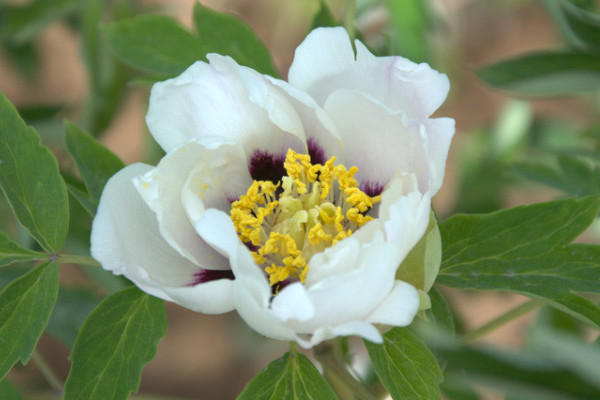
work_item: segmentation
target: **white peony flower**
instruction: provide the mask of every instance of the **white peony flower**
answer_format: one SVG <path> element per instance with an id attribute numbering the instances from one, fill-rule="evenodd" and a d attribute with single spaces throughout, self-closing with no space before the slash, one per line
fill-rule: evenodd
<path id="1" fill-rule="evenodd" d="M 323 28 L 314 30 L 297 49 L 287 82 L 264 76 L 224 56 L 208 54 L 209 63 L 197 62 L 176 78 L 153 85 L 147 119 L 149 130 L 167 154 L 156 167 L 139 163 L 126 167 L 107 182 L 92 229 L 92 254 L 104 268 L 125 276 L 146 292 L 200 312 L 221 313 L 235 309 L 250 326 L 263 335 L 282 340 L 292 340 L 307 348 L 337 336 L 358 335 L 377 343 L 383 339 L 373 324 L 407 326 L 420 308 L 417 288 L 396 278 L 397 269 L 427 228 L 430 215 L 430 199 L 441 187 L 447 154 L 455 123 L 449 118 L 429 118 L 445 99 L 449 89 L 448 79 L 425 64 L 416 64 L 400 57 L 374 57 L 360 41 L 356 41 L 356 56 L 344 28 Z"/>

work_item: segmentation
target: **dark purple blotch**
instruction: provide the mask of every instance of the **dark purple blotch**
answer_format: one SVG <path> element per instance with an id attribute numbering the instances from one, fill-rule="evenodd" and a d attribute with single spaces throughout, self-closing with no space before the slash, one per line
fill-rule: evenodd
<path id="1" fill-rule="evenodd" d="M 195 286 L 199 284 L 221 279 L 225 279 L 234 280 L 235 278 L 233 272 L 230 270 L 211 270 L 205 269 L 193 274 L 194 280 L 186 286 Z"/>
<path id="2" fill-rule="evenodd" d="M 359 186 L 360 190 L 364 192 L 366 194 L 371 197 L 377 196 L 383 192 L 384 186 L 383 184 L 376 182 L 372 182 L 366 181 L 368 182 L 361 183 Z"/>
<path id="3" fill-rule="evenodd" d="M 248 166 L 249 172 L 253 180 L 260 181 L 270 181 L 276 184 L 280 181 L 282 177 L 286 175 L 286 172 L 284 166 L 285 154 L 271 154 L 265 151 L 257 150 L 250 157 Z"/>
<path id="4" fill-rule="evenodd" d="M 309 138 L 307 141 L 308 153 L 311 160 L 311 164 L 319 164 L 324 165 L 327 160 L 325 156 L 325 153 L 323 149 L 314 138 Z"/>

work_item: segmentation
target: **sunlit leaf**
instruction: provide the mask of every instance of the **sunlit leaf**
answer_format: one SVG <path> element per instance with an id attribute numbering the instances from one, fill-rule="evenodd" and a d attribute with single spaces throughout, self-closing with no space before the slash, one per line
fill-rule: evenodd
<path id="1" fill-rule="evenodd" d="M 266 400 L 283 399 L 306 400 L 333 400 L 338 399 L 332 390 L 316 368 L 308 358 L 301 354 L 288 352 L 282 357 L 272 362 L 255 377 L 251 380 L 236 400 Z"/>
<path id="2" fill-rule="evenodd" d="M 101 302 L 97 309 L 93 311 L 85 321 L 75 342 L 71 357 L 72 365 L 65 387 L 65 400 L 77 399 L 96 400 L 113 399 L 111 400 L 127 399 L 130 393 L 136 391 L 139 385 L 143 366 L 154 357 L 158 342 L 166 332 L 166 314 L 163 301 L 142 292 L 136 287 L 131 287 L 108 297 Z"/>
<path id="3" fill-rule="evenodd" d="M 396 328 L 391 330 L 384 335 L 384 343 L 380 345 L 365 341 L 366 346 L 373 366 L 379 378 L 394 400 L 440 400 L 440 384 L 443 380 L 442 373 L 435 357 L 423 342 L 406 328 Z"/>
<path id="4" fill-rule="evenodd" d="M 67 234 L 69 220 L 67 193 L 64 182 L 60 176 L 56 159 L 48 149 L 41 144 L 39 136 L 33 128 L 27 126 L 7 99 L 0 93 L 0 185 L 18 219 L 40 245 L 48 251 L 57 252 L 61 247 Z"/>
<path id="5" fill-rule="evenodd" d="M 485 215 L 459 215 L 452 217 L 440 224 L 443 247 L 443 258 L 438 283 L 462 289 L 501 290 L 522 294 L 543 301 L 600 328 L 600 309 L 592 302 L 576 293 L 600 293 L 600 246 L 580 244 L 567 245 L 587 228 L 595 218 L 600 208 L 600 197 L 589 197 L 580 200 L 568 199 L 511 208 Z"/>
<path id="6" fill-rule="evenodd" d="M 30 271 L 12 282 L 0 292 L 0 349 L 0 380 L 4 378 L 15 363 L 19 360 L 24 364 L 29 360 L 47 323 L 56 300 L 59 286 L 59 270 L 57 262 L 47 262 Z"/>

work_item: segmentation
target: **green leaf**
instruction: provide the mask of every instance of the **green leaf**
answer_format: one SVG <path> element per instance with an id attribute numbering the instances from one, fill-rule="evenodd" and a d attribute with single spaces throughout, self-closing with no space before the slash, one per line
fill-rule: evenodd
<path id="1" fill-rule="evenodd" d="M 430 24 L 430 18 L 427 6 L 427 2 L 420 0 L 405 0 L 401 1 L 391 0 L 386 1 L 389 8 L 393 30 L 392 37 L 392 50 L 394 54 L 399 54 L 415 62 L 424 62 L 429 60 L 429 50 L 428 37 L 426 34 L 427 29 Z"/>
<path id="2" fill-rule="evenodd" d="M 440 233 L 435 215 L 431 212 L 428 227 L 420 240 L 411 250 L 398 269 L 396 278 L 409 283 L 418 289 L 428 292 L 432 287 L 439 270 L 441 259 L 441 253 L 442 247 Z"/>
<path id="3" fill-rule="evenodd" d="M 217 12 L 207 7 L 202 6 L 200 2 L 196 2 L 194 8 L 194 23 L 206 53 L 216 53 L 230 56 L 240 64 L 254 69 L 262 73 L 277 77 L 278 73 L 272 61 L 269 51 L 249 26 L 237 18 L 233 16 Z"/>
<path id="4" fill-rule="evenodd" d="M 476 71 L 479 78 L 494 87 L 524 95 L 555 96 L 594 91 L 600 89 L 600 56 L 571 52 L 545 52 L 533 53 L 481 68 Z"/>
<path id="5" fill-rule="evenodd" d="M 600 194 L 600 169 L 597 163 L 591 160 L 567 154 L 562 154 L 557 157 L 555 161 L 551 164 L 541 162 L 531 161 L 516 163 L 512 166 L 514 170 L 527 178 L 547 185 L 563 191 L 569 194 L 581 196 Z"/>
<path id="6" fill-rule="evenodd" d="M 33 40 L 42 30 L 55 21 L 68 15 L 78 9 L 80 0 L 55 0 L 51 1 L 41 0 L 31 1 L 24 5 L 16 6 L 5 9 L 1 22 L 2 27 L 0 31 L 3 35 L 7 35 L 13 43 L 21 44 L 27 41 Z"/>
<path id="7" fill-rule="evenodd" d="M 124 20 L 105 25 L 102 29 L 109 45 L 119 59 L 127 64 L 140 69 L 172 77 L 178 75 L 196 61 L 204 57 L 206 50 L 198 38 L 184 28 L 172 18 L 160 15 L 142 15 L 134 18 Z"/>
<path id="8" fill-rule="evenodd" d="M 85 319 L 97 306 L 100 300 L 95 294 L 88 290 L 83 288 L 67 288 L 61 287 L 59 291 L 57 300 L 53 311 L 45 331 L 46 333 L 65 344 L 68 348 L 72 348 L 78 333 Z"/>
<path id="9" fill-rule="evenodd" d="M 567 245 L 587 228 L 595 218 L 600 208 L 600 197 L 589 197 L 580 200 L 568 199 L 517 207 L 483 215 L 457 215 L 443 222 L 440 227 L 444 247 L 442 265 L 437 282 L 449 286 L 465 289 L 490 290 L 502 290 L 521 294 L 543 301 L 600 328 L 600 307 L 575 293 L 600 293 L 600 246 L 579 244 Z"/>
<path id="10" fill-rule="evenodd" d="M 341 26 L 342 24 L 335 19 L 329 8 L 324 0 L 320 0 L 319 4 L 319 8 L 318 12 L 314 16 L 311 25 L 311 30 L 320 27 L 330 27 Z"/>
<path id="11" fill-rule="evenodd" d="M 23 262 L 44 259 L 42 258 L 47 258 L 47 254 L 23 248 L 9 238 L 4 232 L 0 231 L 0 267 L 9 265 L 15 262 Z"/>
<path id="12" fill-rule="evenodd" d="M 521 349 L 518 353 L 506 351 L 501 352 L 488 349 L 458 348 L 452 345 L 445 345 L 438 344 L 436 352 L 446 364 L 445 374 L 452 380 L 464 380 L 470 384 L 485 385 L 504 391 L 513 396 L 520 395 L 525 399 L 532 400 L 536 399 L 545 400 L 586 400 L 599 398 L 600 392 L 597 384 L 591 385 L 563 366 L 550 362 L 540 354 L 525 353 Z"/>
<path id="13" fill-rule="evenodd" d="M 0 93 L 0 185 L 18 219 L 40 245 L 45 249 L 51 252 L 58 252 L 66 237 L 68 229 L 68 203 L 66 187 L 59 173 L 57 161 L 50 151 L 41 144 L 39 137 L 34 129 L 26 125 L 10 102 Z"/>
<path id="14" fill-rule="evenodd" d="M 116 400 L 128 398 L 130 392 L 138 391 L 143 366 L 154 357 L 158 343 L 166 332 L 166 313 L 163 301 L 142 292 L 137 287 L 133 286 L 108 297 L 101 302 L 97 309 L 93 311 L 85 321 L 75 342 L 71 356 L 72 366 L 65 387 L 65 400 L 75 399 L 98 400 L 112 399 Z"/>
<path id="15" fill-rule="evenodd" d="M 562 0 L 561 3 L 562 8 L 566 17 L 566 20 L 572 31 L 585 46 L 595 50 L 600 50 L 600 15 L 581 8 L 568 1 Z"/>
<path id="16" fill-rule="evenodd" d="M 428 294 L 431 301 L 431 308 L 424 313 L 433 326 L 433 329 L 438 333 L 445 333 L 454 336 L 455 332 L 455 323 L 452 309 L 446 300 L 438 290 L 435 287 L 430 290 Z"/>
<path id="17" fill-rule="evenodd" d="M 21 396 L 14 386 L 13 386 L 11 382 L 6 379 L 2 379 L 4 380 L 0 380 L 0 394 L 2 395 L 2 399 L 5 400 L 22 400 Z"/>
<path id="18" fill-rule="evenodd" d="M 282 357 L 272 362 L 254 378 L 248 384 L 236 400 L 272 400 L 276 399 L 313 400 L 333 400 L 337 398 L 333 391 L 310 360 L 302 354 L 288 352 Z"/>
<path id="19" fill-rule="evenodd" d="M 87 188 L 88 192 L 97 206 L 99 200 L 103 189 L 108 179 L 125 166 L 122 161 L 109 150 L 98 142 L 90 135 L 81 130 L 71 123 L 67 121 L 65 124 L 65 143 L 68 151 L 72 158 L 75 162 Z"/>
<path id="20" fill-rule="evenodd" d="M 20 359 L 24 365 L 30 358 L 47 323 L 56 300 L 59 286 L 59 268 L 57 262 L 48 262 L 41 265 L 15 280 L 3 289 L 0 293 L 0 340 L 0 379 L 3 379 L 15 363 Z"/>
<path id="21" fill-rule="evenodd" d="M 380 345 L 364 341 L 375 371 L 383 384 L 394 400 L 430 400 L 439 400 L 441 395 L 439 385 L 443 380 L 442 373 L 435 357 L 423 342 L 406 328 L 395 328 L 384 334 L 384 343 Z"/>

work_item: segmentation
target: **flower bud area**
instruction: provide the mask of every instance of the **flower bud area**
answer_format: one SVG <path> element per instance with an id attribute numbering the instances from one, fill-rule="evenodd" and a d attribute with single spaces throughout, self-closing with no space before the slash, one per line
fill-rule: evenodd
<path id="1" fill-rule="evenodd" d="M 354 176 L 359 169 L 354 166 L 349 169 L 342 165 L 334 165 L 335 157 L 330 158 L 325 164 L 311 164 L 309 155 L 297 153 L 289 148 L 284 164 L 287 175 L 276 184 L 270 181 L 254 181 L 246 193 L 232 203 L 231 216 L 238 234 L 242 241 L 248 245 L 257 264 L 263 266 L 275 294 L 281 286 L 294 281 L 305 282 L 311 257 L 350 235 L 373 218 L 366 213 L 381 200 L 381 196 L 368 196 L 358 188 L 358 183 Z"/>

